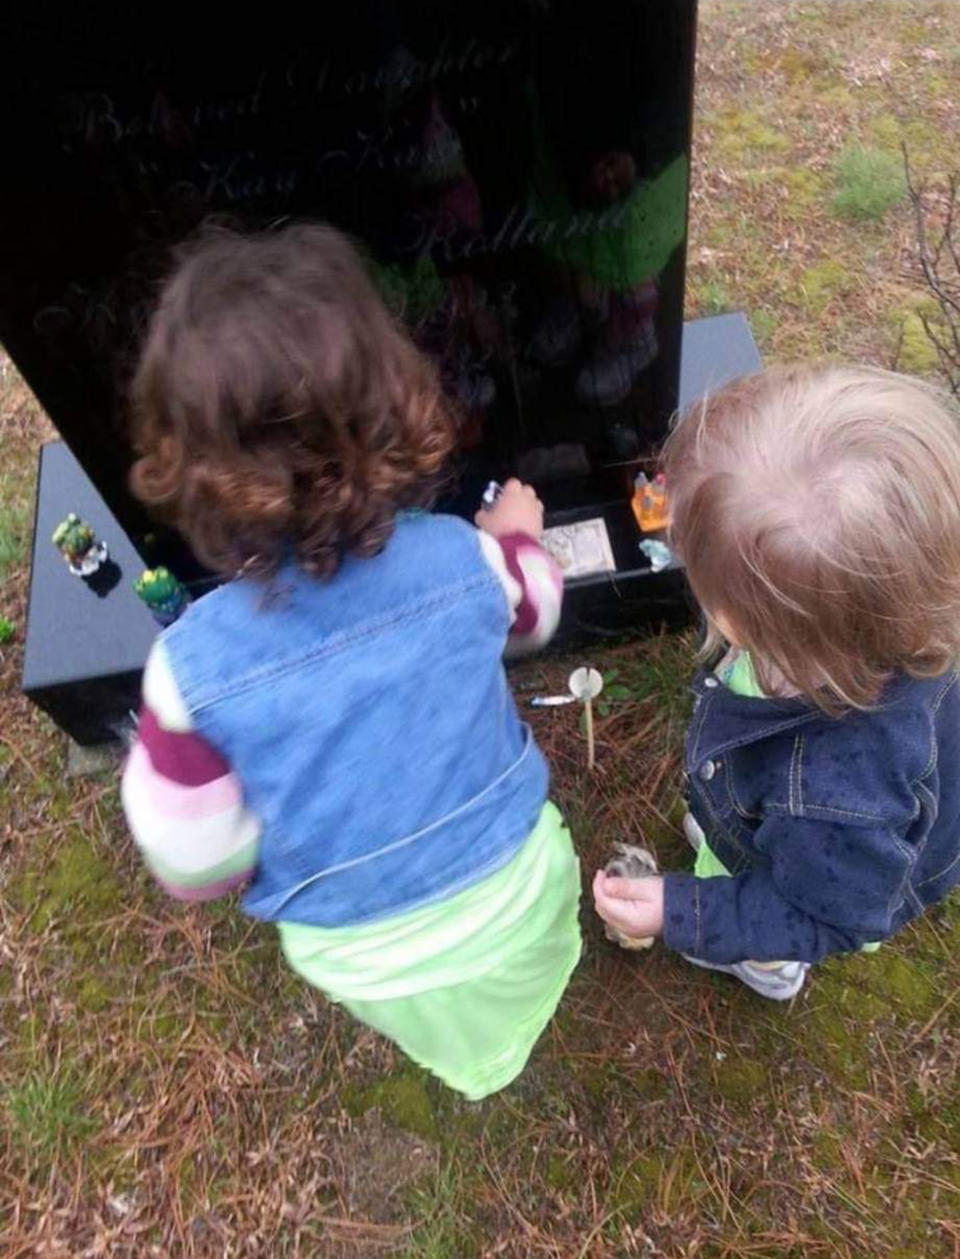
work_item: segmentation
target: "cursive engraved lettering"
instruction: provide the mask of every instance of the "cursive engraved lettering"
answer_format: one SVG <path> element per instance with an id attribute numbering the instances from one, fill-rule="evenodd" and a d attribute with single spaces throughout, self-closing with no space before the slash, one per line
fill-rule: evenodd
<path id="1" fill-rule="evenodd" d="M 517 205 L 511 208 L 493 235 L 480 232 L 465 233 L 461 224 L 451 215 L 419 215 L 416 220 L 416 232 L 406 253 L 413 256 L 434 254 L 445 263 L 453 263 L 486 254 L 498 254 L 560 241 L 570 241 L 579 237 L 599 236 L 622 228 L 630 206 L 623 204 L 600 211 L 584 211 L 561 217 L 549 218 L 535 215 L 529 207 Z"/>

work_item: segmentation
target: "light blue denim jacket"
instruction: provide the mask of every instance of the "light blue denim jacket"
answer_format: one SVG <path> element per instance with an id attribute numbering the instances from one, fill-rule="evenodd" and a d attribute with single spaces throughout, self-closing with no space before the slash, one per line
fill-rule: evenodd
<path id="1" fill-rule="evenodd" d="M 246 802 L 262 822 L 258 867 L 243 903 L 258 918 L 332 927 L 370 921 L 449 896 L 508 863 L 534 827 L 547 795 L 549 770 L 515 708 L 501 663 L 511 619 L 503 588 L 482 555 L 475 529 L 452 516 L 403 515 L 382 554 L 371 558 L 348 558 L 332 580 L 319 580 L 288 564 L 269 586 L 251 579 L 235 579 L 194 604 L 164 635 L 165 648 L 195 729 L 223 755 L 243 784 Z"/>

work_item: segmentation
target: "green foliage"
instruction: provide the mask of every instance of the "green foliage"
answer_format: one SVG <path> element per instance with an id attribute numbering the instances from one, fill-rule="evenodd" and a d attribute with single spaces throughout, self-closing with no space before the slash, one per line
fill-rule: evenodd
<path id="1" fill-rule="evenodd" d="M 734 302 L 731 294 L 722 281 L 712 280 L 700 285 L 698 291 L 699 307 L 704 315 L 713 315 L 727 312 L 733 308 Z"/>
<path id="2" fill-rule="evenodd" d="M 785 173 L 784 182 L 788 190 L 791 208 L 798 209 L 811 210 L 819 200 L 823 190 L 823 181 L 820 175 L 805 165 L 789 168 Z"/>
<path id="3" fill-rule="evenodd" d="M 837 156 L 833 167 L 835 190 L 832 208 L 842 217 L 858 220 L 877 220 L 903 199 L 906 193 L 906 182 L 902 159 L 891 152 L 851 143 Z"/>
<path id="4" fill-rule="evenodd" d="M 633 693 L 630 687 L 619 680 L 622 671 L 618 668 L 614 668 L 604 672 L 603 676 L 604 688 L 595 704 L 601 716 L 607 716 L 616 703 L 633 699 Z"/>
<path id="5" fill-rule="evenodd" d="M 11 1135 L 26 1153 L 36 1159 L 51 1159 L 89 1134 L 95 1124 L 83 1111 L 81 1090 L 74 1075 L 62 1067 L 45 1066 L 29 1072 L 21 1080 L 6 1087 L 3 1098 Z"/>
<path id="6" fill-rule="evenodd" d="M 20 504 L 16 503 L 0 504 L 0 577 L 5 576 L 8 572 L 22 563 L 26 555 L 28 543 L 28 533 L 27 514 Z"/>
<path id="7" fill-rule="evenodd" d="M 464 1183 L 462 1166 L 450 1162 L 441 1168 L 429 1184 L 419 1186 L 409 1194 L 409 1207 L 420 1222 L 402 1253 L 403 1259 L 466 1259 L 479 1253 L 478 1243 L 472 1235 L 469 1216 L 471 1192 L 475 1187 Z"/>
<path id="8" fill-rule="evenodd" d="M 16 628 L 14 623 L 6 617 L 0 616 L 0 646 L 8 645 L 14 639 L 16 632 Z"/>

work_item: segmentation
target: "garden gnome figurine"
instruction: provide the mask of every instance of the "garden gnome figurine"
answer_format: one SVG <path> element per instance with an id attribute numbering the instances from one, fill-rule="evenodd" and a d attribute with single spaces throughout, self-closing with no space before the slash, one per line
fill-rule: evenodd
<path id="1" fill-rule="evenodd" d="M 107 558 L 108 550 L 106 542 L 98 541 L 92 527 L 72 512 L 56 527 L 52 535 L 52 541 L 61 553 L 68 565 L 70 572 L 77 576 L 86 578 L 95 574 Z"/>
<path id="2" fill-rule="evenodd" d="M 605 867 L 605 874 L 619 878 L 640 878 L 655 874 L 659 871 L 655 858 L 646 848 L 616 842 L 614 847 L 617 854 L 608 861 Z M 626 950 L 639 950 L 651 948 L 655 942 L 654 937 L 629 937 L 609 923 L 604 925 L 606 937 Z"/>
<path id="3" fill-rule="evenodd" d="M 148 608 L 156 621 L 165 628 L 178 619 L 190 601 L 187 590 L 179 580 L 163 566 L 152 570 L 145 570 L 134 586 L 135 591 Z"/>

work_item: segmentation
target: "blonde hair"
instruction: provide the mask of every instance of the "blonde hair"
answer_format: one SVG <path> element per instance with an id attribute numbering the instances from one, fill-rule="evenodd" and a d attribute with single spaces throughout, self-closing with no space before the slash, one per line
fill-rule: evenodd
<path id="1" fill-rule="evenodd" d="M 876 703 L 886 682 L 900 670 L 914 677 L 939 676 L 960 658 L 960 429 L 949 401 L 933 388 L 901 375 L 865 368 L 780 369 L 741 379 L 700 403 L 675 426 L 662 455 L 672 504 L 671 543 L 685 564 L 692 590 L 708 615 L 719 616 L 733 628 L 738 644 L 751 652 L 760 687 L 773 694 L 777 673 L 795 691 L 831 715 Z M 712 625 L 704 653 L 712 655 L 722 638 Z"/>

